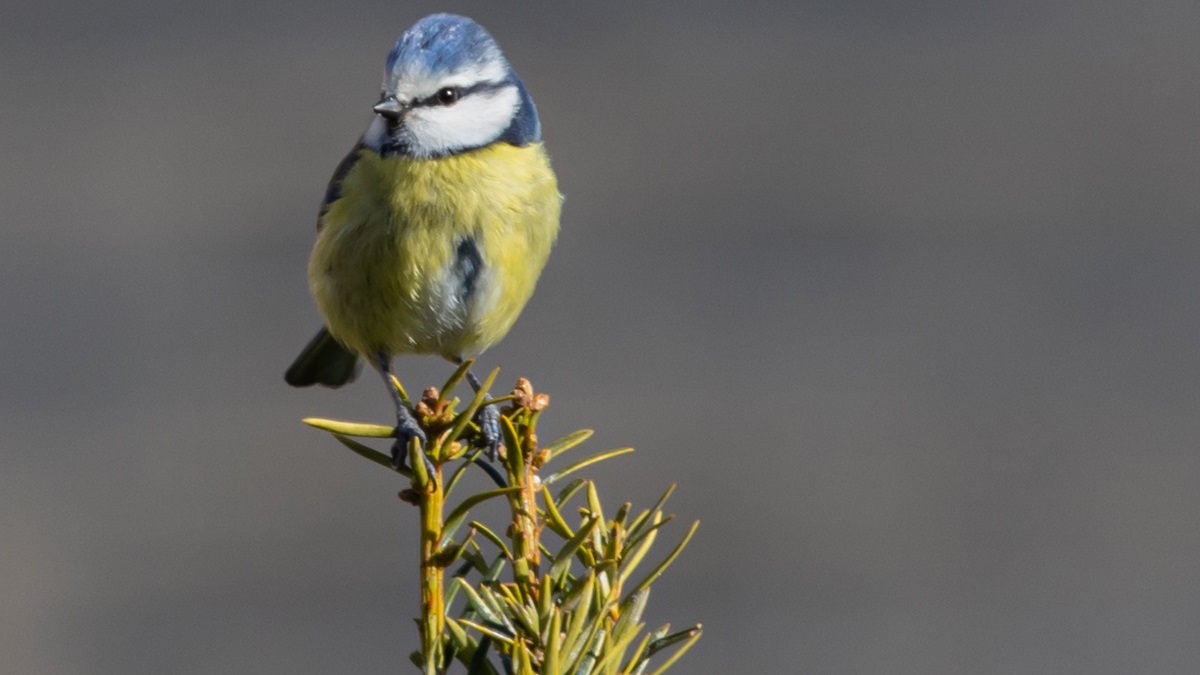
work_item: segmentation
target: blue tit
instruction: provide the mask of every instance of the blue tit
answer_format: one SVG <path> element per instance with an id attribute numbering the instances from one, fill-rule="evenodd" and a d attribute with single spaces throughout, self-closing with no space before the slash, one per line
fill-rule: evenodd
<path id="1" fill-rule="evenodd" d="M 392 383 L 392 358 L 401 354 L 435 354 L 459 364 L 504 338 L 531 296 L 558 233 L 562 199 L 541 138 L 539 118 L 532 97 L 489 33 L 470 18 L 438 13 L 424 18 L 403 33 L 387 56 L 382 95 L 373 106 L 374 117 L 355 146 L 336 168 L 321 206 L 308 271 L 310 290 L 326 323 L 286 372 L 285 381 L 294 386 L 340 386 L 356 378 L 362 357 L 380 373 L 396 405 L 397 428 L 393 459 L 402 464 L 410 439 L 425 437 Z M 492 408 L 481 413 L 481 426 L 492 457 L 500 440 L 497 412 Z M 480 381 L 468 372 L 468 379 L 478 391 Z"/>

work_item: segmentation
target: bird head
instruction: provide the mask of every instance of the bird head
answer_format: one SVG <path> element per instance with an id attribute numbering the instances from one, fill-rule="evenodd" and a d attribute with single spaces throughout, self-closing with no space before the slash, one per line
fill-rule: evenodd
<path id="1" fill-rule="evenodd" d="M 375 116 L 363 139 L 363 143 L 385 155 L 402 154 L 421 158 L 447 156 L 503 141 L 523 145 L 540 140 L 540 126 L 531 97 L 490 34 L 470 18 L 447 14 L 435 14 L 420 20 L 400 37 L 387 57 L 382 96 L 373 108 Z"/>

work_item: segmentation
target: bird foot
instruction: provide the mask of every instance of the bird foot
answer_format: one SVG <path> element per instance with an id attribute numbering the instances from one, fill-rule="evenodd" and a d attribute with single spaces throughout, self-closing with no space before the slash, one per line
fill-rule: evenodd
<path id="1" fill-rule="evenodd" d="M 435 474 L 435 469 L 425 453 L 423 447 L 427 439 L 425 434 L 410 414 L 403 414 L 398 416 L 394 435 L 396 439 L 392 446 L 391 451 L 392 466 L 396 469 L 401 469 L 407 466 L 407 460 L 410 444 L 413 439 L 417 439 L 422 447 L 420 454 L 428 474 L 432 480 Z M 404 413 L 408 413 L 407 408 Z"/>
<path id="2" fill-rule="evenodd" d="M 503 438 L 499 423 L 500 414 L 497 405 L 493 404 L 481 408 L 477 413 L 477 422 L 481 430 L 480 438 L 481 444 L 486 450 L 486 454 L 489 460 L 494 462 L 498 454 L 498 450 Z"/>

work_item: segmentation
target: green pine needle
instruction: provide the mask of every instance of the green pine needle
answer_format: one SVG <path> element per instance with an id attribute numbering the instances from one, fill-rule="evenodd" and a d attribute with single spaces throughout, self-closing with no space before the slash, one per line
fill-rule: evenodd
<path id="1" fill-rule="evenodd" d="M 421 648 L 410 658 L 426 675 L 445 675 L 455 660 L 472 675 L 661 675 L 689 650 L 703 633 L 699 624 L 671 634 L 666 626 L 649 632 L 642 621 L 654 583 L 678 558 L 699 527 L 695 521 L 668 554 L 633 586 L 627 585 L 674 517 L 661 511 L 676 486 L 670 485 L 650 509 L 637 511 L 625 501 L 608 517 L 596 483 L 573 475 L 599 462 L 633 452 L 631 448 L 618 448 L 587 457 L 553 471 L 546 465 L 594 435 L 591 429 L 580 429 L 541 447 L 537 440 L 537 427 L 550 399 L 522 379 L 510 393 L 492 397 L 489 391 L 499 372 L 494 369 L 462 410 L 455 394 L 472 363 L 468 361 L 456 368 L 438 392 L 428 388 L 413 413 L 429 440 L 424 446 L 414 440 L 407 449 L 406 466 L 395 469 L 391 457 L 360 442 L 355 438 L 395 438 L 394 426 L 315 418 L 304 419 L 305 424 L 330 433 L 342 446 L 411 483 L 400 497 L 420 510 L 421 548 L 420 560 L 421 616 L 417 618 Z M 450 502 L 449 495 L 473 483 L 463 479 L 481 455 L 482 440 L 477 415 L 483 405 L 498 405 L 503 442 L 499 462 L 487 468 L 491 484 L 508 482 L 508 488 L 481 490 Z M 509 513 L 499 524 L 469 517 L 476 506 L 501 496 Z M 585 504 L 566 508 L 582 490 Z M 468 533 L 460 543 L 453 538 L 468 523 Z M 565 483 L 555 495 L 550 484 Z M 408 401 L 399 380 L 394 384 Z"/>

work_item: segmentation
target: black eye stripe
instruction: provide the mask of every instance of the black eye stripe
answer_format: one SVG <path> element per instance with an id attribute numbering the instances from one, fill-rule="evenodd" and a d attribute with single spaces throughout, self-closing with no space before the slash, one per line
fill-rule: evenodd
<path id="1" fill-rule="evenodd" d="M 457 90 L 458 93 L 457 100 L 461 100 L 467 96 L 476 93 L 488 91 L 495 91 L 510 85 L 506 82 L 482 82 L 466 87 L 450 87 Z M 443 105 L 439 101 L 438 97 L 443 88 L 429 97 L 415 101 L 412 106 L 419 107 L 434 106 L 439 107 Z"/>

